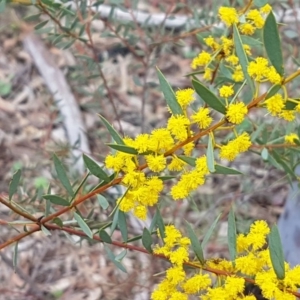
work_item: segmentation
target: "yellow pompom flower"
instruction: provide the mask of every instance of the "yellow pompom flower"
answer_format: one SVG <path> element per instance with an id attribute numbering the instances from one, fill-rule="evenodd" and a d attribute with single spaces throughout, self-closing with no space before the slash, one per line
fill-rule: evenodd
<path id="1" fill-rule="evenodd" d="M 226 57 L 225 60 L 234 66 L 238 64 L 239 63 L 239 59 L 236 55 L 232 54 L 232 55 Z"/>
<path id="2" fill-rule="evenodd" d="M 198 274 L 186 280 L 183 285 L 183 290 L 188 294 L 195 294 L 200 292 L 198 291 L 202 291 L 208 288 L 212 284 L 211 279 L 208 274 Z"/>
<path id="3" fill-rule="evenodd" d="M 192 69 L 196 69 L 198 67 L 204 66 L 208 64 L 211 60 L 211 54 L 205 51 L 202 51 L 199 55 L 192 60 L 191 67 Z"/>
<path id="4" fill-rule="evenodd" d="M 239 20 L 238 15 L 238 14 L 235 8 L 229 7 L 220 7 L 219 12 L 219 16 L 220 18 L 228 27 L 234 24 L 238 23 Z"/>
<path id="5" fill-rule="evenodd" d="M 265 58 L 261 57 L 257 57 L 255 60 L 255 61 L 250 62 L 247 69 L 248 73 L 252 78 L 258 82 L 262 81 L 268 75 L 269 71 L 268 64 L 268 60 Z"/>
<path id="6" fill-rule="evenodd" d="M 228 86 L 227 85 L 223 85 L 219 90 L 219 93 L 221 97 L 226 98 L 227 98 L 233 95 L 234 93 L 233 87 L 232 85 Z"/>
<path id="7" fill-rule="evenodd" d="M 212 36 L 208 36 L 210 37 L 204 38 L 204 40 L 205 44 L 214 50 L 216 50 L 219 46 L 219 45 L 214 39 Z"/>
<path id="8" fill-rule="evenodd" d="M 190 125 L 190 120 L 186 117 L 182 115 L 174 116 L 173 114 L 169 119 L 167 124 L 167 128 L 172 134 L 174 136 L 180 141 L 184 141 L 188 136 L 188 129 Z"/>
<path id="9" fill-rule="evenodd" d="M 162 151 L 166 151 L 170 149 L 174 146 L 174 141 L 169 130 L 165 128 L 160 128 L 152 131 L 151 135 L 149 136 L 149 140 L 148 149 L 157 153 L 159 153 Z"/>
<path id="10" fill-rule="evenodd" d="M 260 8 L 260 12 L 266 14 L 267 14 L 272 11 L 272 7 L 268 4 L 266 4 L 266 5 Z"/>
<path id="11" fill-rule="evenodd" d="M 255 26 L 259 29 L 263 27 L 264 26 L 264 22 L 265 22 L 259 11 L 256 9 L 252 9 L 254 10 L 250 10 L 246 16 L 247 19 L 252 20 Z"/>
<path id="12" fill-rule="evenodd" d="M 232 79 L 237 82 L 241 82 L 244 81 L 244 74 L 242 70 L 241 65 L 237 65 L 234 70 L 233 74 L 232 75 Z"/>
<path id="13" fill-rule="evenodd" d="M 277 93 L 273 96 L 267 99 L 264 103 L 266 105 L 267 109 L 271 114 L 271 115 L 275 116 L 282 112 L 283 109 L 285 105 L 283 100 L 282 95 Z"/>
<path id="14" fill-rule="evenodd" d="M 239 136 L 234 140 L 230 141 L 227 145 L 221 146 L 220 153 L 220 158 L 226 159 L 230 161 L 233 161 L 239 153 L 241 153 L 247 151 L 251 145 L 250 136 L 246 133 L 244 132 L 243 134 Z"/>
<path id="15" fill-rule="evenodd" d="M 299 136 L 298 138 L 297 134 L 293 133 L 290 134 L 285 136 L 285 141 L 290 144 L 294 145 L 296 144 L 295 142 L 296 140 L 299 141 Z"/>
<path id="16" fill-rule="evenodd" d="M 207 80 L 208 81 L 212 79 L 212 69 L 211 69 L 207 67 L 206 67 L 203 75 L 203 79 Z"/>
<path id="17" fill-rule="evenodd" d="M 272 66 L 269 68 L 269 72 L 267 74 L 267 78 L 271 83 L 276 84 L 281 84 L 282 80 L 281 76 L 277 73 L 276 69 Z"/>
<path id="18" fill-rule="evenodd" d="M 145 158 L 147 163 L 150 170 L 154 172 L 159 172 L 165 169 L 166 165 L 166 157 L 163 156 L 165 155 L 146 155 Z"/>
<path id="19" fill-rule="evenodd" d="M 176 94 L 176 98 L 181 107 L 184 109 L 189 105 L 195 100 L 194 91 L 193 89 L 189 88 L 185 89 L 176 91 L 175 96 Z"/>
<path id="20" fill-rule="evenodd" d="M 291 110 L 282 110 L 280 114 L 279 113 L 279 117 L 283 118 L 285 120 L 290 122 L 295 120 L 295 111 Z"/>
<path id="21" fill-rule="evenodd" d="M 171 161 L 167 166 L 167 168 L 171 171 L 182 171 L 184 167 L 185 165 L 186 167 L 186 163 L 180 159 L 176 156 L 173 156 Z"/>
<path id="22" fill-rule="evenodd" d="M 241 24 L 239 27 L 239 31 L 240 30 L 242 34 L 249 35 L 253 35 L 255 31 L 255 27 L 250 23 L 243 23 L 245 24 Z"/>
<path id="23" fill-rule="evenodd" d="M 200 129 L 204 129 L 208 127 L 211 123 L 212 122 L 212 118 L 209 115 L 210 112 L 208 108 L 201 107 L 196 113 L 191 116 L 191 119 L 196 123 L 197 123 Z"/>
<path id="24" fill-rule="evenodd" d="M 240 124 L 244 119 L 246 114 L 248 113 L 248 109 L 246 105 L 242 102 L 241 102 L 234 104 L 230 104 L 227 109 L 226 116 L 228 120 L 232 123 L 236 124 Z"/>
<path id="25" fill-rule="evenodd" d="M 149 138 L 149 134 L 138 134 L 134 142 L 134 147 L 138 152 L 139 153 L 143 153 L 147 151 L 148 149 Z"/>

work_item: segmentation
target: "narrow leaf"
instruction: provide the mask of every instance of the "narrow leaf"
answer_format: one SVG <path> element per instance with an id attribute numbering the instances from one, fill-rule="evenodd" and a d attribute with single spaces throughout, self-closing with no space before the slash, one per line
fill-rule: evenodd
<path id="1" fill-rule="evenodd" d="M 105 210 L 109 207 L 109 204 L 105 197 L 100 194 L 97 194 L 97 199 L 99 203 L 99 204 L 101 207 L 102 208 Z"/>
<path id="2" fill-rule="evenodd" d="M 51 234 L 51 232 L 43 225 L 41 225 L 41 230 L 46 236 L 50 236 Z"/>
<path id="3" fill-rule="evenodd" d="M 282 76 L 283 76 L 284 72 L 283 62 L 282 49 L 277 23 L 274 15 L 272 11 L 271 11 L 266 18 L 263 30 L 263 35 L 264 45 L 268 56 L 270 61 L 278 73 Z"/>
<path id="4" fill-rule="evenodd" d="M 273 96 L 281 89 L 281 85 L 275 84 L 277 85 L 274 85 L 269 89 L 265 98 L 266 100 Z"/>
<path id="5" fill-rule="evenodd" d="M 261 156 L 263 160 L 268 160 L 268 157 L 269 153 L 267 148 L 263 148 L 262 153 L 261 151 Z"/>
<path id="6" fill-rule="evenodd" d="M 106 182 L 109 182 L 110 180 L 108 176 L 98 164 L 93 160 L 89 157 L 84 154 L 83 155 L 83 159 L 85 164 L 87 168 L 91 173 L 92 174 L 98 178 L 99 178 Z"/>
<path id="7" fill-rule="evenodd" d="M 79 226 L 82 230 L 88 237 L 92 239 L 93 238 L 93 234 L 91 230 L 83 219 L 78 213 L 74 212 L 74 217 L 77 222 Z"/>
<path id="8" fill-rule="evenodd" d="M 65 206 L 69 206 L 70 204 L 67 200 L 60 197 L 61 196 L 53 195 L 43 195 L 43 198 L 50 201 L 52 203 L 58 205 Z"/>
<path id="9" fill-rule="evenodd" d="M 124 249 L 124 250 L 119 253 L 119 254 L 115 256 L 115 260 L 119 262 L 121 262 L 123 258 L 124 258 L 127 253 L 127 249 Z"/>
<path id="10" fill-rule="evenodd" d="M 212 235 L 213 232 L 221 216 L 221 214 L 219 214 L 219 215 L 212 224 L 209 228 L 205 235 L 201 244 L 202 249 L 204 249 L 205 248 L 207 243 Z"/>
<path id="11" fill-rule="evenodd" d="M 36 30 L 38 30 L 45 26 L 49 21 L 50 20 L 46 20 L 44 21 L 43 21 L 38 24 L 33 28 Z"/>
<path id="12" fill-rule="evenodd" d="M 113 214 L 113 219 L 110 229 L 111 229 L 111 233 L 112 235 L 115 230 L 117 226 L 118 222 L 118 219 L 119 209 L 118 207 L 115 211 L 114 216 Z"/>
<path id="13" fill-rule="evenodd" d="M 184 156 L 183 155 L 179 155 L 178 158 L 185 162 L 189 165 L 193 167 L 197 166 L 196 165 L 196 158 Z"/>
<path id="14" fill-rule="evenodd" d="M 110 250 L 108 246 L 104 244 L 104 248 L 108 256 L 108 257 L 114 264 L 117 268 L 126 273 L 127 273 L 127 271 L 123 265 L 118 261 L 116 260 L 115 256 L 111 250 Z"/>
<path id="15" fill-rule="evenodd" d="M 271 262 L 278 279 L 283 280 L 285 277 L 284 256 L 283 252 L 282 245 L 278 228 L 275 224 L 271 229 L 270 233 L 268 237 L 269 247 Z"/>
<path id="16" fill-rule="evenodd" d="M 18 242 L 16 242 L 14 247 L 13 254 L 13 267 L 15 273 L 16 271 L 16 270 L 18 262 Z"/>
<path id="17" fill-rule="evenodd" d="M 121 152 L 129 154 L 136 155 L 138 154 L 138 151 L 134 148 L 126 145 L 112 144 L 106 144 L 110 147 Z"/>
<path id="18" fill-rule="evenodd" d="M 212 108 L 217 111 L 223 114 L 227 113 L 226 112 L 226 109 L 224 104 L 222 102 L 216 95 L 200 82 L 194 79 L 192 80 L 192 84 L 196 92 L 201 98 L 206 103 Z"/>
<path id="19" fill-rule="evenodd" d="M 233 28 L 233 30 L 234 42 L 236 50 L 236 53 L 239 59 L 240 64 L 242 68 L 243 73 L 247 82 L 250 87 L 253 96 L 255 92 L 255 87 L 253 81 L 249 75 L 247 70 L 249 62 L 243 46 L 243 43 L 240 36 L 237 26 L 234 23 Z"/>
<path id="20" fill-rule="evenodd" d="M 63 227 L 63 223 L 61 219 L 57 217 L 53 219 L 53 223 L 54 223 L 60 227 Z"/>
<path id="21" fill-rule="evenodd" d="M 229 252 L 231 261 L 234 261 L 236 257 L 236 242 L 237 238 L 236 227 L 235 217 L 233 209 L 231 207 L 228 218 L 228 240 Z"/>
<path id="22" fill-rule="evenodd" d="M 119 211 L 118 218 L 118 226 L 121 232 L 122 237 L 124 242 L 127 242 L 128 236 L 127 225 L 126 220 L 126 216 L 124 212 L 123 211 Z"/>
<path id="23" fill-rule="evenodd" d="M 99 116 L 107 129 L 109 132 L 114 141 L 118 144 L 125 145 L 125 144 L 122 138 L 119 134 L 112 126 L 103 116 L 99 115 Z"/>
<path id="24" fill-rule="evenodd" d="M 268 154 L 270 155 L 268 156 L 273 156 L 274 158 L 277 162 L 285 171 L 287 173 L 291 176 L 292 179 L 296 180 L 296 177 L 292 169 L 282 158 L 277 152 L 278 151 L 274 150 Z"/>
<path id="25" fill-rule="evenodd" d="M 150 253 L 152 253 L 153 252 L 152 247 L 151 248 L 153 242 L 151 234 L 147 228 L 144 228 L 143 230 L 142 239 L 142 243 L 146 250 Z"/>
<path id="26" fill-rule="evenodd" d="M 215 174 L 219 174 L 232 175 L 237 175 L 244 174 L 239 171 L 238 170 L 223 166 L 216 164 L 215 167 Z"/>
<path id="27" fill-rule="evenodd" d="M 204 264 L 204 256 L 202 248 L 197 236 L 192 228 L 191 223 L 190 225 L 187 221 L 187 232 L 189 237 L 191 241 L 191 243 L 193 250 L 201 264 Z"/>
<path id="28" fill-rule="evenodd" d="M 155 216 L 156 214 L 156 224 L 159 230 L 160 235 L 163 240 L 165 237 L 165 227 L 164 222 L 160 213 L 159 209 L 157 208 L 156 212 Z"/>
<path id="29" fill-rule="evenodd" d="M 215 164 L 214 155 L 213 140 L 211 134 L 209 136 L 207 151 L 206 150 L 207 162 L 208 170 L 212 173 L 216 172 L 215 171 Z"/>
<path id="30" fill-rule="evenodd" d="M 99 235 L 99 236 L 103 242 L 110 244 L 112 243 L 112 240 L 108 233 L 104 230 L 100 230 Z"/>
<path id="31" fill-rule="evenodd" d="M 14 173 L 11 181 L 9 185 L 9 201 L 11 201 L 12 197 L 17 190 L 17 186 L 18 187 L 21 176 L 21 171 L 20 169 L 18 170 Z"/>
<path id="32" fill-rule="evenodd" d="M 160 84 L 161 91 L 163 92 L 165 99 L 172 112 L 173 115 L 183 115 L 183 111 L 181 107 L 176 98 L 176 96 L 173 90 L 168 82 L 160 70 L 157 67 L 157 72 Z"/>
<path id="33" fill-rule="evenodd" d="M 60 181 L 65 188 L 71 197 L 72 196 L 74 195 L 73 190 L 62 163 L 56 155 L 57 154 L 53 154 L 53 158 L 54 164 L 56 170 L 57 176 Z"/>

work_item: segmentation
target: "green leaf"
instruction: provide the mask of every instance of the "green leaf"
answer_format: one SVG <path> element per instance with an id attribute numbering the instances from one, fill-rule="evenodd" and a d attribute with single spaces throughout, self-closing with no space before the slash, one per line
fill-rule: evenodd
<path id="1" fill-rule="evenodd" d="M 146 250 L 150 253 L 152 253 L 153 252 L 152 247 L 151 248 L 153 242 L 151 234 L 147 228 L 144 228 L 143 230 L 142 239 L 142 243 Z"/>
<path id="2" fill-rule="evenodd" d="M 87 168 L 91 173 L 92 174 L 98 178 L 106 182 L 108 182 L 110 181 L 109 177 L 97 163 L 89 157 L 84 154 L 83 155 L 83 159 L 85 164 Z"/>
<path id="3" fill-rule="evenodd" d="M 114 254 L 113 253 L 106 244 L 104 244 L 104 248 L 108 256 L 108 257 L 114 264 L 117 268 L 126 273 L 127 273 L 127 271 L 123 265 L 118 261 L 116 259 Z"/>
<path id="4" fill-rule="evenodd" d="M 240 64 L 242 68 L 243 73 L 247 82 L 250 87 L 253 96 L 255 92 L 255 87 L 253 81 L 249 75 L 247 70 L 249 62 L 243 46 L 243 44 L 237 27 L 234 23 L 233 28 L 233 34 L 235 47 L 237 56 L 238 56 Z"/>
<path id="5" fill-rule="evenodd" d="M 122 237 L 124 242 L 127 242 L 128 236 L 127 225 L 126 220 L 126 216 L 124 212 L 123 211 L 119 211 L 118 216 L 118 226 L 121 232 Z"/>
<path id="6" fill-rule="evenodd" d="M 69 206 L 70 204 L 68 200 L 67 202 L 67 200 L 60 197 L 61 196 L 53 195 L 43 195 L 43 198 L 50 201 L 52 203 L 58 205 L 65 206 Z"/>
<path id="7" fill-rule="evenodd" d="M 23 20 L 29 22 L 35 22 L 39 20 L 41 15 L 41 13 L 37 13 L 37 14 L 30 15 L 25 17 Z"/>
<path id="8" fill-rule="evenodd" d="M 112 240 L 108 233 L 104 230 L 100 230 L 99 235 L 99 236 L 103 242 L 110 244 L 112 243 Z"/>
<path id="9" fill-rule="evenodd" d="M 16 242 L 14 247 L 13 254 L 13 267 L 15 273 L 16 271 L 16 270 L 18 262 L 18 242 Z"/>
<path id="10" fill-rule="evenodd" d="M 47 236 L 51 235 L 51 233 L 48 228 L 47 228 L 43 225 L 41 225 L 41 229 L 44 235 Z"/>
<path id="11" fill-rule="evenodd" d="M 165 99 L 173 115 L 182 115 L 184 114 L 182 109 L 176 98 L 176 96 L 173 90 L 168 82 L 164 76 L 158 68 L 157 67 L 157 72 L 160 84 L 161 91 L 163 92 Z"/>
<path id="12" fill-rule="evenodd" d="M 156 220 L 156 224 L 159 230 L 160 235 L 163 240 L 165 237 L 165 227 L 164 222 L 161 215 L 159 210 L 158 207 L 157 207 L 155 215 Z"/>
<path id="13" fill-rule="evenodd" d="M 54 223 L 60 227 L 63 227 L 63 223 L 61 219 L 57 217 L 53 219 L 53 223 Z"/>
<path id="14" fill-rule="evenodd" d="M 254 0 L 254 5 L 259 8 L 260 8 L 265 5 L 270 1 L 267 0 Z"/>
<path id="15" fill-rule="evenodd" d="M 184 156 L 183 155 L 179 155 L 178 158 L 185 162 L 189 165 L 193 167 L 197 166 L 196 165 L 196 158 Z"/>
<path id="16" fill-rule="evenodd" d="M 110 229 L 111 229 L 111 233 L 112 235 L 115 230 L 118 224 L 118 219 L 119 209 L 118 206 L 114 213 L 113 218 L 113 219 Z"/>
<path id="17" fill-rule="evenodd" d="M 239 171 L 238 170 L 216 164 L 215 166 L 215 170 L 214 174 L 218 174 L 233 175 L 239 175 L 244 174 Z"/>
<path id="18" fill-rule="evenodd" d="M 231 261 L 234 261 L 236 258 L 236 243 L 237 239 L 236 226 L 235 217 L 233 209 L 231 207 L 228 218 L 228 244 L 230 257 Z"/>
<path id="19" fill-rule="evenodd" d="M 138 151 L 134 148 L 126 145 L 112 144 L 106 144 L 110 147 L 118 151 L 125 153 L 134 155 L 138 155 Z"/>
<path id="20" fill-rule="evenodd" d="M 111 136 L 116 143 L 120 145 L 125 145 L 125 144 L 122 138 L 119 134 L 112 126 L 103 116 L 99 115 L 99 116 L 107 129 L 109 132 Z"/>
<path id="21" fill-rule="evenodd" d="M 79 226 L 82 230 L 88 237 L 92 239 L 93 238 L 93 234 L 91 230 L 84 220 L 83 219 L 78 213 L 74 212 L 74 217 L 77 222 Z"/>
<path id="22" fill-rule="evenodd" d="M 21 175 L 21 171 L 20 169 L 18 170 L 14 173 L 11 181 L 9 185 L 9 201 L 11 201 L 12 197 L 15 193 L 16 192 L 20 181 Z"/>
<path id="23" fill-rule="evenodd" d="M 269 156 L 268 149 L 267 148 L 263 148 L 262 153 L 261 151 L 261 156 L 263 160 L 268 160 L 268 154 Z"/>
<path id="24" fill-rule="evenodd" d="M 269 89 L 265 98 L 265 100 L 266 100 L 273 96 L 281 89 L 281 85 L 275 84 L 277 85 L 274 85 Z"/>
<path id="25" fill-rule="evenodd" d="M 38 30 L 44 27 L 49 21 L 50 20 L 46 20 L 44 21 L 43 21 L 38 24 L 33 28 L 36 30 Z"/>
<path id="26" fill-rule="evenodd" d="M 192 80 L 192 84 L 196 92 L 201 98 L 206 103 L 212 108 L 217 111 L 223 114 L 227 113 L 226 112 L 226 108 L 224 104 L 222 102 L 216 95 L 200 82 L 194 79 Z"/>
<path id="27" fill-rule="evenodd" d="M 65 188 L 71 197 L 74 193 L 72 187 L 68 178 L 65 170 L 61 162 L 57 156 L 55 155 L 57 154 L 53 154 L 53 158 L 54 164 L 56 170 L 57 176 L 60 181 Z"/>
<path id="28" fill-rule="evenodd" d="M 292 169 L 282 158 L 277 152 L 276 150 L 272 150 L 272 152 L 269 152 L 269 156 L 273 156 L 274 158 L 277 162 L 285 171 L 287 173 L 291 176 L 292 179 L 296 180 L 296 177 Z"/>
<path id="29" fill-rule="evenodd" d="M 100 194 L 97 194 L 97 199 L 99 203 L 99 204 L 101 207 L 102 208 L 105 210 L 109 207 L 109 204 L 105 197 Z"/>
<path id="30" fill-rule="evenodd" d="M 75 191 L 71 201 L 72 204 L 72 202 L 80 191 L 81 191 L 82 188 L 88 178 L 90 174 L 90 172 L 87 172 L 87 173 L 79 184 Z"/>
<path id="31" fill-rule="evenodd" d="M 215 171 L 215 164 L 214 155 L 213 140 L 211 135 L 209 135 L 208 145 L 206 153 L 207 158 L 207 162 L 208 170 L 212 173 L 216 172 Z"/>
<path id="32" fill-rule="evenodd" d="M 271 11 L 266 18 L 263 30 L 263 35 L 264 45 L 268 56 L 270 61 L 278 73 L 282 76 L 283 76 L 284 72 L 283 63 L 282 48 L 280 39 L 278 29 L 277 23 L 274 15 L 272 11 Z"/>
<path id="33" fill-rule="evenodd" d="M 212 224 L 209 228 L 205 235 L 201 244 L 202 249 L 204 249 L 205 248 L 207 243 L 212 235 L 213 232 L 222 214 L 219 214 L 219 215 Z"/>
<path id="34" fill-rule="evenodd" d="M 127 249 L 122 250 L 119 254 L 118 253 L 115 257 L 115 260 L 119 262 L 121 262 L 123 258 L 124 258 L 127 253 Z"/>
<path id="35" fill-rule="evenodd" d="M 271 229 L 270 233 L 268 237 L 269 248 L 272 265 L 276 274 L 278 279 L 283 280 L 285 277 L 284 256 L 283 252 L 282 245 L 278 228 L 275 224 Z"/>
<path id="36" fill-rule="evenodd" d="M 187 232 L 189 237 L 191 241 L 191 243 L 193 250 L 201 264 L 204 264 L 205 260 L 204 261 L 204 256 L 202 248 L 197 236 L 192 228 L 191 223 L 190 225 L 187 221 Z"/>
<path id="37" fill-rule="evenodd" d="M 177 178 L 177 176 L 165 175 L 167 176 L 159 176 L 157 177 L 163 181 L 171 180 L 172 179 Z"/>

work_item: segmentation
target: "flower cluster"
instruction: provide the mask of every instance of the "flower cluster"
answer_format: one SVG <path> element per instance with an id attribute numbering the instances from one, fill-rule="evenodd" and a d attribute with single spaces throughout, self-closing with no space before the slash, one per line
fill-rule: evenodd
<path id="1" fill-rule="evenodd" d="M 188 246 L 191 244 L 189 239 L 182 237 L 181 233 L 172 225 L 166 226 L 164 245 L 161 247 L 157 246 L 153 252 L 157 254 L 162 254 L 169 259 L 172 264 L 171 268 L 167 270 L 165 279 L 159 284 L 157 288 L 152 294 L 151 300 L 187 300 L 190 295 L 197 295 L 204 300 L 236 300 L 240 299 L 247 300 L 256 300 L 255 295 L 245 295 L 246 282 L 244 278 L 253 278 L 254 282 L 261 290 L 263 296 L 267 299 L 281 299 L 294 300 L 297 298 L 291 293 L 297 291 L 300 281 L 300 265 L 292 269 L 286 264 L 285 266 L 286 274 L 283 280 L 278 279 L 271 263 L 270 252 L 266 242 L 266 238 L 270 231 L 269 227 L 265 221 L 256 221 L 251 225 L 249 234 L 239 234 L 237 237 L 237 256 L 233 263 L 225 259 L 214 259 L 208 260 L 201 266 L 197 265 L 200 270 L 191 275 L 182 267 L 185 263 L 190 262 L 188 256 Z M 220 280 L 215 280 L 217 276 Z"/>
<path id="2" fill-rule="evenodd" d="M 165 128 L 154 129 L 150 134 L 140 134 L 135 139 L 127 138 L 123 139 L 125 145 L 131 149 L 130 151 L 116 151 L 115 154 L 107 156 L 105 162 L 106 167 L 112 169 L 117 173 L 123 173 L 122 184 L 127 187 L 127 191 L 125 195 L 118 199 L 119 208 L 125 212 L 133 211 L 134 215 L 141 219 L 145 219 L 147 215 L 147 208 L 158 203 L 159 195 L 163 188 L 163 182 L 157 174 L 167 171 L 182 171 L 181 179 L 175 184 L 171 190 L 171 196 L 176 200 L 185 198 L 200 185 L 204 184 L 205 178 L 209 173 L 205 156 L 200 157 L 196 161 L 194 170 L 190 170 L 185 162 L 178 157 L 175 153 L 171 153 L 170 158 L 168 158 L 167 152 L 180 143 L 192 136 L 191 125 L 195 124 L 201 129 L 207 128 L 213 121 L 208 108 L 204 107 L 200 107 L 189 116 L 187 110 L 189 106 L 195 99 L 193 89 L 189 88 L 176 92 L 176 98 L 184 113 L 183 115 L 171 115 Z M 148 177 L 139 168 L 142 157 L 146 161 L 148 169 L 155 174 Z M 188 156 L 191 155 L 195 144 L 191 142 L 182 147 L 184 154 Z"/>
<path id="3" fill-rule="evenodd" d="M 168 225 L 165 229 L 165 238 L 163 239 L 164 245 L 160 247 L 158 245 L 154 250 L 154 254 L 161 254 L 168 258 L 173 266 L 166 271 L 166 278 L 159 284 L 157 288 L 152 294 L 151 299 L 154 300 L 187 300 L 189 295 L 197 294 L 200 291 L 207 288 L 212 284 L 209 275 L 199 273 L 187 279 L 187 274 L 183 267 L 185 262 L 189 261 L 189 257 L 188 248 L 191 243 L 189 238 L 183 237 L 179 230 L 176 229 L 174 225 Z"/>

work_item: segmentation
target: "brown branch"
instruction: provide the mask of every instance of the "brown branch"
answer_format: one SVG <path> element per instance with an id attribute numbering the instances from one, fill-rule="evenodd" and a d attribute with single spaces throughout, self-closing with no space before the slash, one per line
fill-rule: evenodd
<path id="1" fill-rule="evenodd" d="M 33 222 L 37 222 L 37 218 L 27 213 L 11 204 L 12 203 L 7 201 L 1 197 L 0 198 L 0 203 L 1 203 L 12 210 L 13 211 L 17 214 L 23 217 L 32 221 Z"/>

